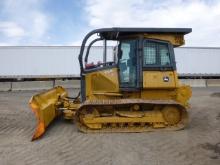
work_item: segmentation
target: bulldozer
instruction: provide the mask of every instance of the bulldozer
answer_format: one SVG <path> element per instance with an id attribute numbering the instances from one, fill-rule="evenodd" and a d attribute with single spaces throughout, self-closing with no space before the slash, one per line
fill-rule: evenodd
<path id="1" fill-rule="evenodd" d="M 180 130 L 186 127 L 188 123 L 188 118 L 189 100 L 192 94 L 190 86 L 185 85 L 180 83 L 176 69 L 176 65 L 174 53 L 174 48 L 184 45 L 184 36 L 193 30 L 189 28 L 115 28 L 105 28 L 93 30 L 86 35 L 82 42 L 78 58 L 80 67 L 80 93 L 75 97 L 70 97 L 66 89 L 60 86 L 55 87 L 47 91 L 35 95 L 30 99 L 29 104 L 37 119 L 37 126 L 34 134 L 32 140 L 40 138 L 45 132 L 48 127 L 57 117 L 61 116 L 68 120 L 74 121 L 79 131 L 86 133 L 100 133 L 123 132 L 141 132 L 171 130 Z M 103 55 L 101 60 L 96 63 L 87 61 L 91 53 L 90 48 L 98 41 L 103 41 Z M 117 42 L 114 48 L 112 61 L 107 61 L 107 41 Z M 88 44 L 89 39 L 91 40 Z"/>

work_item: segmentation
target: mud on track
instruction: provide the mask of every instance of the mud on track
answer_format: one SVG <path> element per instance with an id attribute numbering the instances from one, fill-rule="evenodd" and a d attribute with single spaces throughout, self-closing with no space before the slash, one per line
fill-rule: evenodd
<path id="1" fill-rule="evenodd" d="M 43 138 L 34 142 L 30 141 L 36 123 L 35 118 L 28 106 L 28 101 L 31 96 L 39 91 L 2 92 L 0 92 L 0 165 L 46 164 L 51 165 L 70 164 L 121 165 L 137 164 L 140 165 L 178 165 L 193 165 L 197 164 L 206 165 L 220 165 L 220 97 L 213 97 L 212 93 L 220 93 L 220 88 L 194 88 L 191 103 L 192 107 L 190 111 L 190 124 L 185 130 L 174 132 L 129 133 L 97 134 L 85 134 L 78 132 L 74 124 L 67 122 L 62 119 L 56 120 L 52 126 L 51 125 Z M 77 95 L 76 91 L 70 90 L 72 95 Z"/>

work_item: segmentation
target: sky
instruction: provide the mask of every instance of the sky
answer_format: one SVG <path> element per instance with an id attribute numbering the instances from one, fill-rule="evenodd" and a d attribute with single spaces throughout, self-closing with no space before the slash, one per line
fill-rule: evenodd
<path id="1" fill-rule="evenodd" d="M 220 0 L 0 0 L 0 46 L 39 45 L 56 45 L 71 46 L 69 45 L 79 46 L 84 36 L 90 31 L 97 28 L 110 27 L 167 27 L 192 28 L 192 32 L 185 37 L 186 41 L 186 46 L 195 46 L 220 47 Z"/>

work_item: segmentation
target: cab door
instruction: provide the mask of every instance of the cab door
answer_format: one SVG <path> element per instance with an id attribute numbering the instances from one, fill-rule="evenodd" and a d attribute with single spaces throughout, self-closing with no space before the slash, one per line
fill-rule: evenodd
<path id="1" fill-rule="evenodd" d="M 138 41 L 136 40 L 124 40 L 122 41 L 121 42 L 119 52 L 120 55 L 119 60 L 119 80 L 120 88 L 121 90 L 125 90 L 127 91 L 136 89 L 139 87 L 138 82 L 139 77 L 138 70 L 138 66 L 137 47 Z"/>

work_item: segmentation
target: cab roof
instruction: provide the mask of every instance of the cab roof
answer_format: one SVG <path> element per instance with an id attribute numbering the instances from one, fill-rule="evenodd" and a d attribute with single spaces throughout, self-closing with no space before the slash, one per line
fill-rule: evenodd
<path id="1" fill-rule="evenodd" d="M 184 35 L 189 33 L 193 31 L 192 30 L 191 28 L 125 28 L 115 27 L 111 28 L 107 28 L 97 29 L 92 32 L 99 33 L 99 35 L 105 39 L 109 40 L 113 40 L 118 38 L 119 37 L 128 35 L 132 35 L 144 33 L 153 34 L 175 34 Z"/>

